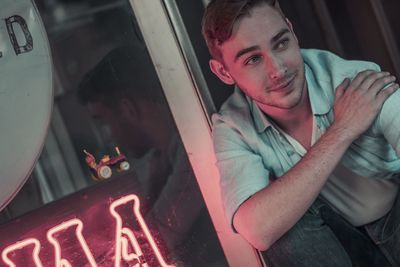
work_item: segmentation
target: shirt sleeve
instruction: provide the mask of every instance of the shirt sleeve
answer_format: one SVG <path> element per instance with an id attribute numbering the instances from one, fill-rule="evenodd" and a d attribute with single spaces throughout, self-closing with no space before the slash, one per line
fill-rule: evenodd
<path id="1" fill-rule="evenodd" d="M 240 205 L 254 194 L 264 188 L 269 184 L 269 180 L 270 172 L 265 168 L 260 155 L 253 152 L 250 148 L 247 141 L 240 132 L 232 128 L 225 122 L 218 120 L 214 120 L 213 135 L 214 148 L 217 160 L 217 164 L 220 174 L 220 183 L 226 218 L 234 231 L 233 224 L 233 217 Z"/>
<path id="2" fill-rule="evenodd" d="M 392 94 L 385 102 L 377 118 L 377 122 L 381 133 L 383 134 L 385 138 L 391 145 L 395 150 L 398 157 L 400 157 L 400 115 L 399 117 L 400 111 L 400 91 L 398 90 Z"/>

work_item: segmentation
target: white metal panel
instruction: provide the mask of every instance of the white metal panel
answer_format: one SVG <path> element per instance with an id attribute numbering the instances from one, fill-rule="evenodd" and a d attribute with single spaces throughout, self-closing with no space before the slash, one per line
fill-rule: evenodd
<path id="1" fill-rule="evenodd" d="M 1 0 L 0 9 L 0 64 L 0 131 L 1 135 L 0 146 L 0 180 L 1 184 L 0 193 L 0 211 L 8 204 L 20 189 L 28 177 L 41 152 L 49 124 L 53 99 L 52 64 L 47 36 L 39 14 L 32 0 Z"/>
<path id="2" fill-rule="evenodd" d="M 132 6 L 160 80 L 172 113 L 176 123 L 207 206 L 222 246 L 230 266 L 261 266 L 260 260 L 254 249 L 244 240 L 238 234 L 234 234 L 230 227 L 225 220 L 219 188 L 219 177 L 215 162 L 215 158 L 212 145 L 210 125 L 197 94 L 196 90 L 174 34 L 174 31 L 170 24 L 166 11 L 161 0 L 129 0 Z"/>

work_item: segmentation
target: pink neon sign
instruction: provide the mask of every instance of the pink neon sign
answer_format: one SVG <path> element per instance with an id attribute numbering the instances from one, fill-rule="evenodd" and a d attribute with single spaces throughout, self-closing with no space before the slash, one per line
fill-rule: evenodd
<path id="1" fill-rule="evenodd" d="M 79 219 L 72 219 L 54 227 L 50 229 L 47 233 L 47 238 L 50 243 L 54 246 L 55 252 L 55 267 L 73 267 L 71 263 L 67 259 L 61 255 L 61 245 L 59 241 L 55 237 L 56 234 L 65 230 L 71 227 L 76 227 L 75 236 L 79 242 L 80 246 L 87 258 L 88 262 L 90 266 L 97 267 L 97 265 L 84 238 L 82 234 L 83 224 Z"/>
<path id="2" fill-rule="evenodd" d="M 43 266 L 40 260 L 39 255 L 40 247 L 40 243 L 37 239 L 31 238 L 29 238 L 11 245 L 4 249 L 2 253 L 2 257 L 3 261 L 11 267 L 16 267 L 16 266 L 9 257 L 9 254 L 16 251 L 23 249 L 25 247 L 33 245 L 32 258 L 33 261 L 37 267 L 41 267 Z"/>
<path id="3" fill-rule="evenodd" d="M 167 267 L 175 266 L 167 264 L 164 259 L 140 212 L 140 203 L 139 199 L 136 195 L 130 194 L 112 202 L 109 208 L 109 212 L 114 219 L 115 226 L 114 255 L 112 255 L 115 267 L 127 266 L 144 267 L 149 266 L 145 259 L 143 250 L 136 235 L 139 229 L 141 233 L 141 239 L 145 238 L 150 245 L 152 252 L 156 257 L 158 266 Z M 73 260 L 70 254 L 79 255 L 79 262 L 85 266 L 97 267 L 102 265 L 97 263 L 90 247 L 84 235 L 84 224 L 79 218 L 74 218 L 63 222 L 47 230 L 46 239 L 53 249 L 55 267 L 74 267 L 73 261 L 77 259 L 75 255 Z M 17 265 L 16 260 L 20 251 L 29 249 L 28 253 L 31 257 L 30 266 L 41 267 L 43 266 L 41 259 L 41 248 L 44 244 L 35 238 L 29 237 L 10 245 L 6 246 L 3 250 L 1 256 L 4 263 L 10 267 L 18 267 L 23 265 Z M 126 217 L 118 213 L 119 208 L 128 208 L 133 211 L 133 216 L 129 216 L 129 219 L 133 219 L 138 222 L 138 228 L 132 229 L 131 224 L 126 222 Z M 73 254 L 68 250 L 72 241 L 75 244 Z"/>

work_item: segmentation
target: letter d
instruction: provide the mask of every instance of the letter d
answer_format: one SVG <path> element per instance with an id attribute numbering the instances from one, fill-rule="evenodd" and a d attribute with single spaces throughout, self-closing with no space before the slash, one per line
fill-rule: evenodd
<path id="1" fill-rule="evenodd" d="M 15 15 L 10 17 L 5 20 L 9 37 L 15 51 L 16 55 L 29 52 L 34 49 L 33 48 L 33 39 L 31 33 L 30 33 L 26 22 L 24 18 L 18 15 Z M 18 24 L 21 28 L 25 38 L 26 42 L 23 46 L 19 44 L 14 31 L 14 24 Z"/>

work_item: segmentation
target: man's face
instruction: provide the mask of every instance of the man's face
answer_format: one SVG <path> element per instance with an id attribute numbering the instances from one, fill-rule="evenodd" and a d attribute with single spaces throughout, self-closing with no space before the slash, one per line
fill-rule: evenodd
<path id="1" fill-rule="evenodd" d="M 275 10 L 267 5 L 261 5 L 254 8 L 251 12 L 250 16 L 245 16 L 235 24 L 231 38 L 220 46 L 223 58 L 224 64 L 220 64 L 221 69 L 217 70 L 211 61 L 211 68 L 224 82 L 238 85 L 244 93 L 256 101 L 260 107 L 265 111 L 273 109 L 291 109 L 302 103 L 305 89 L 304 66 L 297 40 L 293 32 L 290 24 Z M 225 74 L 225 78 L 220 76 Z"/>
<path id="2" fill-rule="evenodd" d="M 132 107 L 126 105 L 132 105 L 126 101 L 123 103 L 117 103 L 113 109 L 99 102 L 89 103 L 88 108 L 94 120 L 98 123 L 101 128 L 103 136 L 105 142 L 109 143 L 110 142 L 120 146 L 124 153 L 136 156 L 140 156 L 148 150 L 151 145 L 149 138 L 149 134 L 146 132 L 146 128 L 140 120 L 138 114 L 132 114 L 130 108 Z"/>

